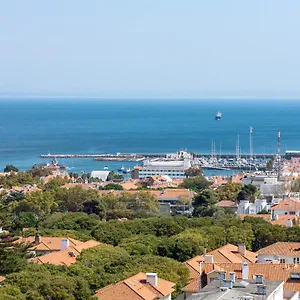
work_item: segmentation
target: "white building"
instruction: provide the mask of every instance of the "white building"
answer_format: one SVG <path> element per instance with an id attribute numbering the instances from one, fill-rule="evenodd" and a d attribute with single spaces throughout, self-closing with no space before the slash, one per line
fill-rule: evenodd
<path id="1" fill-rule="evenodd" d="M 237 216 L 239 216 L 245 214 L 257 214 L 264 210 L 268 211 L 268 207 L 267 200 L 265 199 L 256 199 L 254 204 L 247 200 L 241 200 L 239 204 L 238 205 Z"/>
<path id="2" fill-rule="evenodd" d="M 181 161 L 155 161 L 145 160 L 142 167 L 137 167 L 136 170 L 138 170 L 138 178 L 142 179 L 148 177 L 150 177 L 154 175 L 166 175 L 170 177 L 171 178 L 185 178 L 185 171 L 191 167 L 191 160 L 189 159 L 185 159 Z"/>
<path id="3" fill-rule="evenodd" d="M 92 171 L 91 174 L 91 178 L 97 178 L 102 181 L 104 182 L 107 181 L 107 178 L 110 172 L 111 171 L 104 171 L 100 170 L 102 171 Z"/>
<path id="4" fill-rule="evenodd" d="M 277 216 L 284 215 L 293 215 L 300 216 L 300 202 L 295 200 L 291 198 L 286 198 L 288 199 L 281 200 L 277 205 L 273 205 L 270 209 L 271 210 L 272 218 L 276 220 Z"/>
<path id="5" fill-rule="evenodd" d="M 300 242 L 278 242 L 271 245 L 261 249 L 257 252 L 258 256 L 257 257 L 258 263 L 278 262 L 288 264 L 299 264 L 300 262 Z M 297 279 L 300 279 L 300 275 L 299 273 L 299 278 Z"/>

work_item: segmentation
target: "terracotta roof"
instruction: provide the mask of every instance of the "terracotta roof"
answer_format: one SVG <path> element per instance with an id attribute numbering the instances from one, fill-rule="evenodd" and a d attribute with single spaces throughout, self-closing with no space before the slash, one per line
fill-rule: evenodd
<path id="1" fill-rule="evenodd" d="M 261 249 L 258 251 L 257 252 L 258 255 L 267 255 L 265 254 L 278 255 L 297 256 L 299 256 L 300 258 L 300 242 L 278 242 L 271 245 Z"/>
<path id="2" fill-rule="evenodd" d="M 140 300 L 150 300 L 157 299 L 157 297 L 161 297 L 166 296 L 174 291 L 173 286 L 174 288 L 175 284 L 171 282 L 158 278 L 158 285 L 154 286 L 146 282 L 146 273 L 139 273 L 126 279 L 110 285 L 101 289 L 97 291 L 95 296 L 99 299 L 104 300 Z"/>
<path id="3" fill-rule="evenodd" d="M 79 186 L 86 190 L 91 189 L 95 189 L 95 185 L 93 184 L 77 183 L 68 183 L 62 186 L 62 188 L 64 188 L 68 189 L 73 188 L 77 186 Z"/>
<path id="4" fill-rule="evenodd" d="M 139 187 L 137 185 L 131 182 L 126 182 L 124 183 L 120 183 L 120 184 L 123 188 L 125 190 L 135 190 Z"/>
<path id="5" fill-rule="evenodd" d="M 19 243 L 34 244 L 29 250 L 36 251 L 60 251 L 61 249 L 61 243 L 62 239 L 68 239 L 69 241 L 69 246 L 76 246 L 82 244 L 82 242 L 81 241 L 70 238 L 64 237 L 55 237 L 41 236 L 40 239 L 40 243 L 36 245 L 35 243 L 34 245 L 35 240 L 35 236 L 30 236 L 26 238 L 25 237 L 21 237 L 17 240 L 14 242 Z"/>
<path id="6" fill-rule="evenodd" d="M 249 263 L 249 279 L 252 279 L 256 274 L 264 275 L 264 280 L 280 280 L 284 281 L 284 290 L 295 291 L 300 291 L 300 280 L 290 279 L 291 273 L 300 273 L 300 265 L 296 264 L 279 264 L 261 263 L 253 264 Z M 218 270 L 222 270 L 227 272 L 227 277 L 230 272 L 235 272 L 237 278 L 242 280 L 242 264 L 230 263 L 232 264 L 219 264 L 216 266 Z"/>
<path id="7" fill-rule="evenodd" d="M 6 280 L 6 277 L 2 276 L 0 276 L 0 282 L 4 282 L 2 281 Z"/>
<path id="8" fill-rule="evenodd" d="M 279 210 L 292 211 L 296 211 L 300 210 L 300 202 L 295 200 L 291 198 L 290 198 L 279 201 L 279 204 L 275 205 L 271 207 L 271 210 Z"/>
<path id="9" fill-rule="evenodd" d="M 85 249 L 91 248 L 96 246 L 101 245 L 101 243 L 92 240 L 85 242 L 75 247 L 71 246 L 63 250 L 36 257 L 29 261 L 41 264 L 46 264 L 63 265 L 68 266 L 75 263 L 76 261 L 76 257 Z"/>
<path id="10" fill-rule="evenodd" d="M 230 208 L 237 208 L 237 206 L 235 202 L 228 200 L 224 200 L 219 202 L 215 205 L 219 207 Z"/>
<path id="11" fill-rule="evenodd" d="M 244 261 L 250 262 L 251 263 L 255 263 L 257 259 L 256 260 L 257 255 L 256 253 L 246 250 L 246 255 L 244 256 L 238 252 L 238 246 L 232 245 L 233 244 L 228 244 L 207 253 L 208 255 L 212 255 L 214 258 L 214 263 L 241 263 Z M 199 266 L 200 262 L 204 262 L 204 256 L 197 256 L 183 263 L 189 268 L 190 272 L 190 278 L 195 278 L 196 274 L 200 274 L 200 270 Z"/>
<path id="12" fill-rule="evenodd" d="M 278 219 L 270 222 L 274 225 L 280 225 L 285 226 L 287 225 L 287 221 L 290 220 L 294 223 L 294 222 L 298 221 L 298 216 L 294 215 L 277 215 Z"/>

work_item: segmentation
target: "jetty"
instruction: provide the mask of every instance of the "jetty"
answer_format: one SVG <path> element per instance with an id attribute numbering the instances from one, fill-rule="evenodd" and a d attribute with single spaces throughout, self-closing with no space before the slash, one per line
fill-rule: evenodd
<path id="1" fill-rule="evenodd" d="M 155 159 L 156 158 L 163 159 L 167 159 L 167 153 L 127 153 L 105 154 L 53 154 L 49 153 L 47 154 L 43 154 L 38 157 L 41 158 L 49 159 L 58 158 L 74 159 L 79 158 L 79 159 L 86 158 L 91 158 L 95 160 L 104 161 L 140 161 L 147 158 Z M 275 154 L 256 154 L 252 155 L 257 159 L 269 159 L 275 156 Z M 219 158 L 233 159 L 237 157 L 235 153 L 224 153 L 220 155 L 215 155 Z M 202 157 L 207 158 L 211 158 L 211 153 L 194 153 L 194 158 L 200 158 Z M 249 154 L 240 154 L 240 158 L 245 158 L 245 159 L 249 158 Z"/>

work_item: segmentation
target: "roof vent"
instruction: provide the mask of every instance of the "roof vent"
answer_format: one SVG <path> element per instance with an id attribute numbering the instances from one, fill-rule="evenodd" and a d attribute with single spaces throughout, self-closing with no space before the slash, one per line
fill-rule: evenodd
<path id="1" fill-rule="evenodd" d="M 267 289 L 266 285 L 258 285 L 257 288 L 256 294 L 261 295 L 266 295 L 266 291 Z"/>
<path id="2" fill-rule="evenodd" d="M 73 251 L 69 251 L 68 254 L 72 257 L 76 257 L 75 252 Z"/>
<path id="3" fill-rule="evenodd" d="M 300 273 L 290 273 L 290 278 L 295 280 L 299 280 L 300 278 Z"/>

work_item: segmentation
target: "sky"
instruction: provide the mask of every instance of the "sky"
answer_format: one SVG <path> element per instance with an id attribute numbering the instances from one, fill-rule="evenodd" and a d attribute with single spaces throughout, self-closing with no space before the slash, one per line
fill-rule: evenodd
<path id="1" fill-rule="evenodd" d="M 49 1 L 39 0 L 0 0 L 0 96 L 19 96 L 34 95 L 38 96 L 119 97 L 295 97 L 300 99 L 300 0 L 294 0 L 208 0 L 105 0 L 53 0 Z"/>

